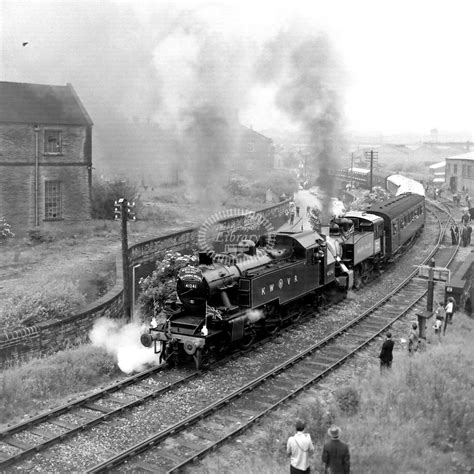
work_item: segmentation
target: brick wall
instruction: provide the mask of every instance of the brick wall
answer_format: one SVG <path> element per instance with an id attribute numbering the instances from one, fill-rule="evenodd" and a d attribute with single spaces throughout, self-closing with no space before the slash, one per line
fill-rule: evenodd
<path id="1" fill-rule="evenodd" d="M 116 285 L 105 295 L 101 299 L 85 308 L 82 312 L 60 321 L 45 322 L 34 327 L 21 329 L 16 331 L 0 334 L 0 367 L 5 368 L 16 362 L 23 362 L 43 354 L 49 354 L 65 348 L 76 346 L 87 341 L 89 333 L 97 319 L 104 317 L 115 319 L 123 317 L 123 288 L 121 255 L 117 256 L 117 276 Z M 140 263 L 153 262 L 161 251 L 168 249 L 183 251 L 196 248 L 198 229 L 188 229 L 176 233 L 139 243 L 129 249 L 130 255 L 129 261 L 131 266 Z M 289 203 L 285 202 L 264 208 L 260 211 L 276 229 L 286 221 L 285 212 Z M 226 220 L 227 224 L 233 221 L 238 222 L 242 219 L 238 217 Z"/>

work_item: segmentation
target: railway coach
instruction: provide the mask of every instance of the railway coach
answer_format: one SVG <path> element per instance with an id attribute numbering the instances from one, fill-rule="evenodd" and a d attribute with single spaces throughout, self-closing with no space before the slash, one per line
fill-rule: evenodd
<path id="1" fill-rule="evenodd" d="M 383 175 L 376 173 L 372 173 L 372 186 L 379 186 L 396 196 L 408 193 L 413 194 L 425 195 L 425 191 L 423 185 L 416 181 L 399 174 Z M 370 170 L 361 168 L 344 168 L 344 169 L 331 170 L 331 175 L 341 178 L 346 181 L 355 183 L 359 186 L 365 188 L 370 188 Z"/>
<path id="2" fill-rule="evenodd" d="M 392 260 L 403 248 L 408 243 L 419 235 L 424 227 L 426 213 L 425 204 L 425 197 L 418 194 L 403 194 L 387 201 L 375 204 L 366 209 L 366 213 L 382 217 L 384 224 L 384 235 L 382 252 L 385 260 Z"/>

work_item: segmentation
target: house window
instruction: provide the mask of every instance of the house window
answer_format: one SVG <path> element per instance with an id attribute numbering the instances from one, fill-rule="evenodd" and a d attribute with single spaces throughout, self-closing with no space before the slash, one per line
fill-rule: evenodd
<path id="1" fill-rule="evenodd" d="M 61 131 L 57 130 L 45 130 L 44 150 L 45 154 L 60 154 L 62 151 L 62 136 Z"/>
<path id="2" fill-rule="evenodd" d="M 453 167 L 453 175 L 457 175 L 457 164 L 454 164 Z"/>
<path id="3" fill-rule="evenodd" d="M 470 164 L 468 167 L 468 173 L 467 177 L 470 178 L 474 177 L 473 176 L 473 168 Z"/>
<path id="4" fill-rule="evenodd" d="M 248 152 L 253 153 L 255 152 L 255 142 L 251 141 L 249 142 L 248 143 Z"/>
<path id="5" fill-rule="evenodd" d="M 45 219 L 49 220 L 62 219 L 61 187 L 61 183 L 58 181 L 45 181 Z"/>
<path id="6" fill-rule="evenodd" d="M 462 175 L 463 177 L 467 177 L 467 165 L 464 165 L 463 163 L 462 168 Z"/>

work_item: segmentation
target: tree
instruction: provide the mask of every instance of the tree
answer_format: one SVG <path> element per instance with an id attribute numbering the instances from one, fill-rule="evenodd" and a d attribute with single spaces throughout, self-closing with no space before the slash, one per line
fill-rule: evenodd
<path id="1" fill-rule="evenodd" d="M 135 202 L 135 213 L 139 216 L 139 210 L 141 205 L 139 192 L 136 185 L 127 180 L 121 179 L 117 179 L 113 181 L 109 181 L 104 179 L 95 179 L 92 185 L 92 218 L 97 219 L 114 219 L 114 201 L 123 198 L 127 199 L 130 202 Z"/>

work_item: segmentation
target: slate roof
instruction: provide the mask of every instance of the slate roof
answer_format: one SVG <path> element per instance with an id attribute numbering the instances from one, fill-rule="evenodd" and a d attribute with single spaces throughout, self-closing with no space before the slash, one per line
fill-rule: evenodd
<path id="1" fill-rule="evenodd" d="M 7 82 L 0 81 L 0 122 L 14 123 L 76 125 L 91 126 L 93 123 L 71 84 L 64 86 L 47 85 Z"/>

